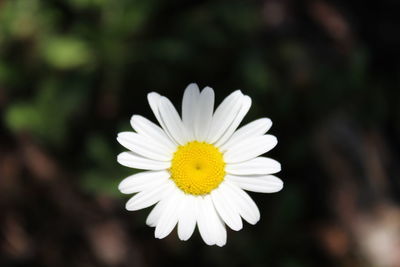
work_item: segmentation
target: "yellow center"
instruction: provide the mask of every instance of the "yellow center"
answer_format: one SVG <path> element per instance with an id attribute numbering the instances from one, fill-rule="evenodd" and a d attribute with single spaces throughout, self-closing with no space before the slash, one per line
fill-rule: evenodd
<path id="1" fill-rule="evenodd" d="M 217 188 L 224 178 L 225 174 L 225 164 L 222 153 L 214 146 L 210 144 L 202 142 L 192 141 L 183 146 L 179 146 L 173 157 L 170 171 L 172 179 L 179 188 L 187 194 L 198 195 L 202 195 L 210 193 L 213 189 Z"/>

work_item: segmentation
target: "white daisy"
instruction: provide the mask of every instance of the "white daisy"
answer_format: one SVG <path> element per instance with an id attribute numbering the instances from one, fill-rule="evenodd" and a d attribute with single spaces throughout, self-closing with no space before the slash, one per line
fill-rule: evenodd
<path id="1" fill-rule="evenodd" d="M 127 177 L 119 184 L 119 190 L 126 194 L 136 193 L 126 204 L 126 209 L 131 211 L 143 209 L 156 204 L 145 222 L 155 229 L 155 237 L 160 239 L 168 236 L 177 224 L 178 235 L 181 240 L 188 240 L 193 233 L 197 224 L 201 236 L 207 245 L 225 246 L 227 236 L 225 224 L 235 231 L 242 229 L 242 218 L 250 224 L 256 224 L 260 218 L 258 207 L 244 190 L 265 193 L 277 192 L 283 188 L 283 182 L 278 178 L 271 175 L 281 170 L 280 163 L 272 159 L 260 156 L 273 148 L 277 143 L 277 138 L 266 133 L 273 123 L 267 118 L 258 119 L 236 130 L 251 106 L 251 99 L 238 90 L 232 93 L 214 110 L 214 90 L 207 86 L 200 92 L 197 84 L 190 84 L 184 92 L 181 118 L 171 102 L 165 97 L 153 92 L 148 94 L 148 101 L 161 127 L 141 116 L 135 114 L 130 121 L 135 132 L 123 132 L 118 134 L 117 141 L 130 151 L 118 154 L 118 162 L 125 166 L 146 171 Z"/>

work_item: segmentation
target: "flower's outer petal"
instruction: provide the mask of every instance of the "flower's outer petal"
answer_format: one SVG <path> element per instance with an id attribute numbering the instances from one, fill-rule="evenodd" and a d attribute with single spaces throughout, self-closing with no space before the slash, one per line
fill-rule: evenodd
<path id="1" fill-rule="evenodd" d="M 209 197 L 209 195 L 205 196 L 206 197 L 198 196 L 196 198 L 196 211 L 197 223 L 200 234 L 205 243 L 210 246 L 216 244 L 213 234 L 212 229 L 210 229 L 208 221 L 208 216 L 206 203 L 204 199 L 205 198 Z"/>
<path id="2" fill-rule="evenodd" d="M 198 101 L 195 119 L 195 123 L 194 127 L 195 137 L 197 141 L 204 141 L 207 137 L 210 127 L 212 119 L 214 107 L 214 92 L 212 88 L 206 87 L 201 91 L 200 97 Z"/>
<path id="3" fill-rule="evenodd" d="M 162 96 L 155 92 L 152 92 L 148 94 L 147 97 L 150 107 L 152 110 L 157 120 L 164 129 L 166 129 L 165 128 L 162 122 L 159 112 L 159 102 Z"/>
<path id="4" fill-rule="evenodd" d="M 226 229 L 221 219 L 218 215 L 214 205 L 212 201 L 211 197 L 206 197 L 208 198 L 205 198 L 206 211 L 208 214 L 207 219 L 208 217 L 208 225 L 209 229 L 213 232 L 214 240 L 215 244 L 221 247 L 225 245 L 226 243 L 227 238 Z"/>
<path id="5" fill-rule="evenodd" d="M 178 217 L 182 201 L 184 201 L 184 193 L 180 190 L 176 188 L 173 193 L 172 191 L 172 196 L 166 205 L 157 224 L 155 231 L 155 237 L 161 239 L 169 235 L 174 228 L 178 221 Z"/>
<path id="6" fill-rule="evenodd" d="M 237 175 L 264 175 L 278 173 L 281 169 L 281 164 L 277 161 L 270 158 L 264 157 L 258 157 L 253 159 L 239 163 L 227 164 L 225 168 L 225 171 L 230 174 Z"/>
<path id="7" fill-rule="evenodd" d="M 250 138 L 264 135 L 271 127 L 272 126 L 272 122 L 270 119 L 266 118 L 262 118 L 251 122 L 245 125 L 240 128 L 235 132 L 232 135 L 224 144 L 220 146 L 220 151 L 224 152 L 226 151 L 228 147 L 230 147 L 238 142 L 247 138 Z"/>
<path id="8" fill-rule="evenodd" d="M 226 179 L 235 183 L 244 190 L 262 193 L 272 193 L 280 191 L 283 187 L 283 183 L 281 179 L 271 175 L 253 176 L 242 176 L 230 175 L 226 175 Z"/>
<path id="9" fill-rule="evenodd" d="M 265 135 L 246 139 L 236 144 L 235 144 L 228 148 L 224 155 L 224 161 L 227 163 L 236 163 L 246 161 L 259 156 L 267 152 L 273 148 L 277 144 L 277 140 L 275 136 L 269 135 Z"/>
<path id="10" fill-rule="evenodd" d="M 185 90 L 182 103 L 182 120 L 187 129 L 191 139 L 194 139 L 194 128 L 196 112 L 197 108 L 197 104 L 199 100 L 200 94 L 199 87 L 194 83 L 190 83 Z"/>
<path id="11" fill-rule="evenodd" d="M 218 188 L 212 191 L 211 194 L 212 200 L 217 211 L 219 215 L 228 226 L 233 230 L 237 231 L 241 230 L 243 226 L 242 221 L 238 212 L 236 208 L 232 203 L 229 198 L 224 191 L 225 187 L 224 183 L 221 183 Z"/>
<path id="12" fill-rule="evenodd" d="M 214 143 L 220 138 L 233 122 L 240 110 L 242 106 L 242 99 L 243 95 L 240 90 L 236 90 L 224 99 L 222 103 L 217 107 L 213 116 L 208 136 L 206 140 L 209 143 Z"/>
<path id="13" fill-rule="evenodd" d="M 214 212 L 217 222 L 216 226 L 216 230 L 218 234 L 218 238 L 216 241 L 216 245 L 220 247 L 222 247 L 226 244 L 227 240 L 227 232 L 224 224 L 221 220 L 216 213 L 217 212 Z"/>
<path id="14" fill-rule="evenodd" d="M 167 97 L 161 97 L 159 104 L 159 111 L 161 118 L 164 123 L 166 128 L 170 134 L 179 144 L 184 145 L 189 141 L 189 136 L 185 127 L 178 113 L 173 105 Z"/>
<path id="15" fill-rule="evenodd" d="M 171 162 L 167 161 L 159 161 L 146 158 L 139 155 L 133 152 L 129 151 L 130 152 L 123 152 L 118 155 L 117 160 L 121 165 L 132 168 L 146 170 L 162 170 L 167 169 L 171 166 Z"/>
<path id="16" fill-rule="evenodd" d="M 198 208 L 197 221 L 200 234 L 204 241 L 208 245 L 215 245 L 221 246 L 225 245 L 226 241 L 226 230 L 222 222 L 219 218 L 215 209 L 212 202 L 210 195 L 202 196 L 197 197 L 197 202 Z"/>
<path id="17" fill-rule="evenodd" d="M 168 201 L 171 196 L 166 196 L 166 197 L 158 202 L 149 214 L 146 220 L 146 224 L 151 227 L 156 227 L 157 224 L 165 207 L 168 202 Z"/>
<path id="18" fill-rule="evenodd" d="M 178 145 L 174 138 L 169 132 L 164 121 L 162 119 L 159 108 L 160 106 L 160 101 L 162 97 L 162 96 L 155 92 L 152 92 L 147 95 L 147 96 L 150 107 L 152 110 L 157 120 L 165 132 L 172 142 Z"/>
<path id="19" fill-rule="evenodd" d="M 158 126 L 149 120 L 139 115 L 133 115 L 131 119 L 131 125 L 133 128 L 138 134 L 143 136 L 149 139 L 151 142 L 163 147 L 167 150 L 171 151 L 171 153 L 175 152 L 176 148 L 176 144 L 174 144 L 164 131 Z"/>
<path id="20" fill-rule="evenodd" d="M 152 143 L 146 138 L 136 133 L 132 132 L 122 132 L 118 134 L 117 140 L 121 145 L 130 150 L 147 158 L 155 160 L 164 161 L 171 161 L 173 153 L 159 146 L 156 146 Z"/>
<path id="21" fill-rule="evenodd" d="M 249 110 L 252 102 L 250 97 L 246 95 L 242 97 L 242 103 L 241 107 L 239 111 L 232 122 L 221 137 L 218 140 L 215 144 L 218 147 L 225 143 L 232 135 L 242 121 L 245 116 Z"/>
<path id="22" fill-rule="evenodd" d="M 133 196 L 126 204 L 126 209 L 130 211 L 138 210 L 146 208 L 153 205 L 162 199 L 169 194 L 170 190 L 174 189 L 175 185 L 172 184 L 172 180 L 167 180 L 167 182 L 160 186 L 142 191 Z"/>
<path id="23" fill-rule="evenodd" d="M 165 170 L 161 171 L 147 171 L 138 173 L 130 176 L 124 179 L 119 185 L 119 189 L 121 193 L 128 194 L 136 193 L 151 188 L 157 187 L 164 183 L 170 177 L 170 173 Z"/>
<path id="24" fill-rule="evenodd" d="M 226 193 L 230 196 L 231 201 L 235 204 L 242 218 L 252 225 L 256 224 L 260 219 L 260 214 L 259 210 L 257 206 L 249 195 L 235 184 L 228 180 L 223 181 L 227 185 L 226 189 Z"/>
<path id="25" fill-rule="evenodd" d="M 192 235 L 195 229 L 196 225 L 196 205 L 195 201 L 196 201 L 195 197 L 192 195 L 187 194 L 182 202 L 182 207 L 180 211 L 179 217 L 178 228 L 178 236 L 181 240 L 185 241 L 189 239 Z"/>

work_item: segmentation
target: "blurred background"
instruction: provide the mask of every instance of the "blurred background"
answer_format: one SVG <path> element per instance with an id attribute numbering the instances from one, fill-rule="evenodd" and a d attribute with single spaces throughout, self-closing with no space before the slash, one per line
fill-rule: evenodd
<path id="1" fill-rule="evenodd" d="M 287 0 L 228 1 L 86 0 L 0 0 L 0 266 L 259 266 L 294 267 L 313 266 L 400 267 L 400 125 L 399 2 L 395 0 L 370 1 L 318 0 L 301 1 Z M 156 240 L 144 221 L 150 209 L 134 212 L 125 212 L 124 205 L 128 197 L 118 193 L 117 185 L 125 177 L 136 171 L 117 164 L 116 156 L 125 149 L 116 142 L 117 132 L 130 129 L 129 121 L 132 114 L 140 114 L 155 120 L 146 101 L 147 92 L 154 91 L 166 95 L 179 107 L 184 89 L 191 82 L 215 88 L 218 103 L 233 90 L 240 89 L 253 98 L 253 105 L 244 122 L 269 116 L 274 123 L 271 133 L 278 137 L 279 145 L 267 155 L 282 162 L 282 172 L 278 174 L 285 182 L 284 190 L 276 194 L 251 194 L 261 209 L 261 221 L 255 226 L 245 225 L 241 232 L 228 231 L 228 244 L 222 248 L 205 246 L 196 232 L 189 242 L 180 242 L 175 232 L 163 240 Z"/>

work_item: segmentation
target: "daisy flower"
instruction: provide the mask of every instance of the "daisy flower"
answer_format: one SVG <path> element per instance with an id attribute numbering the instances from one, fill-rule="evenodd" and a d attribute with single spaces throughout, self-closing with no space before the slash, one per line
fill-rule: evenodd
<path id="1" fill-rule="evenodd" d="M 238 90 L 232 93 L 214 110 L 214 91 L 209 86 L 200 91 L 196 84 L 190 84 L 184 92 L 182 104 L 182 118 L 169 99 L 154 92 L 148 94 L 149 105 L 161 127 L 139 115 L 134 115 L 130 122 L 135 132 L 119 132 L 117 139 L 120 144 L 130 151 L 118 154 L 118 162 L 125 166 L 145 171 L 127 177 L 119 184 L 119 190 L 125 194 L 135 194 L 126 204 L 126 210 L 133 211 L 142 209 L 155 205 L 146 220 L 146 224 L 155 228 L 155 237 L 161 239 L 170 234 L 177 224 L 178 239 L 189 240 L 197 225 L 201 236 L 206 244 L 222 246 L 226 244 L 227 234 L 225 225 L 236 231 L 241 230 L 243 226 L 242 218 L 250 224 L 256 224 L 260 218 L 260 213 L 256 204 L 244 190 L 263 193 L 272 193 L 282 190 L 283 182 L 272 174 L 279 172 L 281 168 L 280 163 L 270 158 L 260 156 L 273 148 L 277 143 L 277 138 L 266 133 L 273 123 L 267 118 L 261 118 L 237 129 L 239 125 L 251 106 L 251 98 Z"/>

